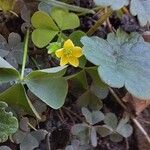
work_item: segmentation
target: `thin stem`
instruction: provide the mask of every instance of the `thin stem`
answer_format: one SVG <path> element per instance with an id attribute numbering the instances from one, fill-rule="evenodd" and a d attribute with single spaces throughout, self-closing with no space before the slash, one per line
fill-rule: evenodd
<path id="1" fill-rule="evenodd" d="M 109 90 L 110 92 L 121 106 L 127 111 L 127 107 L 124 105 L 122 101 L 114 91 L 113 89 L 109 87 Z"/>
<path id="2" fill-rule="evenodd" d="M 38 64 L 34 58 L 32 56 L 31 58 L 32 62 L 33 62 L 38 70 L 40 70 L 40 68 Z"/>
<path id="3" fill-rule="evenodd" d="M 47 150 L 51 150 L 50 139 L 51 133 L 48 133 L 46 137 L 46 141 L 47 145 L 46 143 L 47 146 Z"/>
<path id="4" fill-rule="evenodd" d="M 70 10 L 76 12 L 82 12 L 80 13 L 84 12 L 86 14 L 95 14 L 95 12 L 94 11 L 90 9 L 84 8 L 77 6 L 67 4 L 56 0 L 38 0 L 43 2 L 45 2 L 43 3 L 49 4 L 56 7 L 60 7 L 61 8 Z"/>
<path id="5" fill-rule="evenodd" d="M 26 35 L 24 45 L 24 51 L 23 60 L 21 74 L 21 80 L 23 80 L 24 76 L 24 72 L 27 58 L 28 47 L 29 37 L 29 30 L 28 28 Z"/>
<path id="6" fill-rule="evenodd" d="M 134 118 L 132 118 L 132 119 L 135 124 L 140 130 L 146 138 L 150 145 L 150 138 L 146 131 L 145 130 L 139 122 Z"/>
<path id="7" fill-rule="evenodd" d="M 104 13 L 96 23 L 91 27 L 87 33 L 88 36 L 90 36 L 94 34 L 97 30 L 107 19 L 108 18 L 112 15 L 113 11 L 110 9 L 106 12 L 108 13 Z"/>
<path id="8" fill-rule="evenodd" d="M 27 123 L 29 127 L 33 129 L 34 131 L 38 131 L 37 130 L 33 125 L 28 122 L 29 123 Z"/>

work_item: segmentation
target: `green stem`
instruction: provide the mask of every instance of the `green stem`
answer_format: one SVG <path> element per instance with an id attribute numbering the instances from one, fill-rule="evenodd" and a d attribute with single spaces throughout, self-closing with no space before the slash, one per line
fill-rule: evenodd
<path id="1" fill-rule="evenodd" d="M 21 80 L 23 80 L 24 76 L 24 72 L 27 58 L 28 47 L 29 37 L 29 30 L 28 28 L 26 35 L 24 45 L 24 50 L 23 48 L 24 51 L 23 60 L 21 74 Z"/>
<path id="2" fill-rule="evenodd" d="M 94 34 L 97 30 L 107 19 L 108 18 L 112 15 L 113 11 L 110 9 L 109 8 L 108 12 L 101 16 L 99 20 L 91 27 L 87 33 L 88 36 L 90 36 Z"/>
<path id="3" fill-rule="evenodd" d="M 38 0 L 40 1 L 51 5 L 56 7 L 60 7 L 61 8 L 70 10 L 76 12 L 88 14 L 95 14 L 95 12 L 94 11 L 90 9 L 84 8 L 77 6 L 67 4 L 56 0 Z"/>

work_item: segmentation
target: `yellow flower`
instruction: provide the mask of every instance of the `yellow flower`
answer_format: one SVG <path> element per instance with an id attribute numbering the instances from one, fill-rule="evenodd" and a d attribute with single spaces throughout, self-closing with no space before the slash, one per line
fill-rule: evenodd
<path id="1" fill-rule="evenodd" d="M 78 67 L 79 66 L 79 62 L 78 58 L 82 56 L 83 55 L 82 50 L 82 48 L 77 46 L 74 46 L 73 42 L 69 39 L 66 41 L 65 42 L 63 48 L 56 50 L 56 51 L 55 53 L 58 58 L 61 58 L 60 63 L 61 66 L 63 66 L 69 63 L 70 64 L 75 67 Z"/>

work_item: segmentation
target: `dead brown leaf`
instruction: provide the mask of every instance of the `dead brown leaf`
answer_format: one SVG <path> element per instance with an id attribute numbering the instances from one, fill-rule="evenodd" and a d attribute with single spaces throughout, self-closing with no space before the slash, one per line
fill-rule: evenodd
<path id="1" fill-rule="evenodd" d="M 124 102 L 126 102 L 126 104 L 130 111 L 132 111 L 135 115 L 139 115 L 142 111 L 150 105 L 150 100 L 142 100 L 137 98 L 133 96 L 129 93 L 127 93 L 123 99 Z"/>

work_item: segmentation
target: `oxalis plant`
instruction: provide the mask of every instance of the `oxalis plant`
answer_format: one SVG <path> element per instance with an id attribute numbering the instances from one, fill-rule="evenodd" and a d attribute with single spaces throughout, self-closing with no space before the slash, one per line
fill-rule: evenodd
<path id="1" fill-rule="evenodd" d="M 24 45 L 24 54 L 22 66 L 21 75 L 18 71 L 2 58 L 0 56 L 0 73 L 1 71 L 0 82 L 1 84 L 7 82 L 13 82 L 13 85 L 8 89 L 0 94 L 0 100 L 6 102 L 11 106 L 14 107 L 19 107 L 23 109 L 32 115 L 34 114 L 39 120 L 41 118 L 40 117 L 36 110 L 33 106 L 26 93 L 26 91 L 24 85 L 27 85 L 30 90 L 38 97 L 43 100 L 46 104 L 55 109 L 59 108 L 64 104 L 65 98 L 67 94 L 68 88 L 67 82 L 62 76 L 65 74 L 66 66 L 61 67 L 57 67 L 41 70 L 33 71 L 26 76 L 24 76 L 25 66 L 27 57 L 27 53 L 29 36 L 29 31 L 27 31 L 27 34 L 26 39 Z"/>
<path id="2" fill-rule="evenodd" d="M 60 61 L 60 66 L 41 70 L 36 70 L 31 72 L 27 75 L 25 75 L 25 67 L 27 59 L 28 45 L 30 32 L 27 30 L 26 39 L 25 37 L 23 59 L 21 73 L 17 70 L 4 59 L 0 56 L 0 85 L 9 81 L 12 86 L 0 94 L 0 124 L 3 124 L 0 128 L 0 142 L 3 142 L 7 140 L 9 136 L 16 132 L 18 127 L 18 122 L 11 112 L 9 113 L 4 109 L 8 108 L 7 104 L 15 109 L 18 107 L 24 110 L 30 115 L 35 115 L 36 118 L 40 120 L 41 118 L 37 111 L 28 97 L 26 91 L 27 88 L 45 103 L 53 109 L 58 109 L 62 107 L 65 102 L 66 96 L 68 92 L 68 86 L 67 81 L 69 80 L 72 84 L 71 88 L 75 91 L 76 90 L 81 91 L 82 94 L 78 97 L 77 103 L 82 109 L 82 113 L 85 119 L 81 120 L 82 122 L 73 126 L 71 130 L 73 136 L 76 136 L 79 140 L 79 147 L 84 144 L 88 143 L 95 147 L 97 146 L 97 135 L 104 137 L 109 136 L 111 141 L 120 142 L 124 136 L 124 138 L 128 138 L 133 132 L 132 126 L 128 123 L 130 115 L 125 115 L 123 119 L 118 120 L 115 114 L 111 113 L 104 114 L 103 112 L 99 111 L 103 106 L 101 99 L 104 99 L 108 95 L 109 87 L 118 88 L 124 87 L 134 96 L 143 100 L 150 99 L 150 60 L 150 44 L 144 41 L 143 37 L 138 32 L 128 34 L 121 29 L 108 34 L 107 39 L 103 39 L 95 36 L 89 38 L 83 31 L 74 31 L 69 35 L 64 33 L 67 30 L 73 30 L 80 26 L 79 17 L 74 13 L 69 11 L 69 10 L 82 13 L 93 13 L 93 11 L 66 4 L 53 0 L 44 0 L 43 2 L 50 4 L 50 10 L 46 11 L 41 9 L 33 14 L 31 21 L 33 28 L 31 35 L 32 40 L 35 46 L 39 48 L 48 48 L 48 54 Z M 143 26 L 149 23 L 149 17 L 147 11 L 150 3 L 146 0 L 131 0 L 130 9 L 131 14 L 138 17 L 139 23 Z M 129 5 L 129 0 L 116 1 L 108 0 L 95 0 L 95 4 L 99 7 L 110 7 L 112 12 Z M 7 11 L 11 11 L 14 5 L 14 0 L 12 4 L 7 1 L 0 0 L 0 9 Z M 65 73 L 67 69 L 67 65 L 80 68 L 78 73 L 64 77 Z M 92 63 L 92 67 L 86 67 L 87 60 Z M 76 149 L 75 145 L 70 145 L 71 149 Z M 42 7 L 43 3 L 40 3 L 39 7 Z M 88 78 L 92 79 L 90 84 Z"/>

